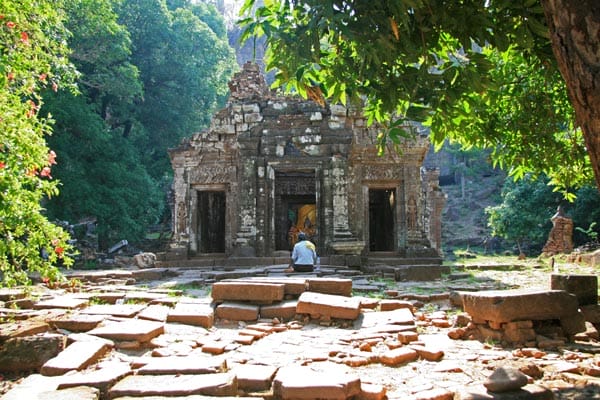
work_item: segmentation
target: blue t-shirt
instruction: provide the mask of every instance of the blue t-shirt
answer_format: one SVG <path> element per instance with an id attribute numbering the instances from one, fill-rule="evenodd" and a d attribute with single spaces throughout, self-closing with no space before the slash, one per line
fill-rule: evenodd
<path id="1" fill-rule="evenodd" d="M 292 260 L 294 264 L 299 265 L 314 265 L 317 260 L 316 248 L 314 244 L 306 239 L 295 244 L 292 254 Z"/>

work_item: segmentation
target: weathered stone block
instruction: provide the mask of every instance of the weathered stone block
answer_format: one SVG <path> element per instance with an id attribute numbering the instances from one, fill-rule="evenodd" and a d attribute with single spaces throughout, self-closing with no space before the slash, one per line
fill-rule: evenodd
<path id="1" fill-rule="evenodd" d="M 230 300 L 256 301 L 269 302 L 281 301 L 284 297 L 284 291 L 285 285 L 279 284 L 253 282 L 235 281 L 227 281 L 225 282 L 217 282 L 212 285 L 212 290 L 211 294 L 214 301 L 218 302 Z"/>
<path id="2" fill-rule="evenodd" d="M 352 279 L 330 278 L 308 278 L 307 281 L 308 291 L 336 295 L 351 297 L 352 293 Z"/>
<path id="3" fill-rule="evenodd" d="M 360 300 L 356 298 L 310 292 L 305 292 L 300 297 L 296 308 L 297 314 L 308 314 L 315 318 L 324 317 L 347 319 L 353 320 L 357 319 L 360 314 Z"/>
<path id="4" fill-rule="evenodd" d="M 558 274 L 551 274 L 551 290 L 563 290 L 576 296 L 580 306 L 598 304 L 598 280 L 596 275 Z"/>
<path id="5" fill-rule="evenodd" d="M 379 359 L 382 364 L 390 366 L 395 366 L 416 360 L 418 357 L 417 351 L 411 348 L 407 347 L 400 347 L 395 349 L 387 351 L 379 356 Z"/>
<path id="6" fill-rule="evenodd" d="M 240 364 L 232 368 L 231 372 L 237 376 L 238 388 L 246 393 L 267 391 L 271 388 L 273 380 L 278 368 L 274 366 L 268 365 Z"/>
<path id="7" fill-rule="evenodd" d="M 167 322 L 175 322 L 192 325 L 201 326 L 205 328 L 209 328 L 213 326 L 214 320 L 214 309 L 209 305 L 205 304 L 183 303 L 178 303 L 173 310 L 170 311 L 167 318 Z"/>
<path id="8" fill-rule="evenodd" d="M 471 315 L 474 320 L 480 319 L 485 321 L 504 322 L 523 320 L 535 320 L 558 319 L 577 313 L 578 308 L 577 297 L 564 291 L 550 290 L 551 291 L 505 290 L 503 291 L 486 291 L 467 293 L 463 293 L 463 303 L 465 312 Z"/>
<path id="9" fill-rule="evenodd" d="M 221 304 L 216 307 L 215 312 L 216 317 L 222 319 L 226 319 L 236 321 L 254 321 L 258 319 L 259 313 L 259 306 L 250 304 L 226 302 Z"/>
<path id="10" fill-rule="evenodd" d="M 280 303 L 269 305 L 264 305 L 260 307 L 259 313 L 261 318 L 278 318 L 286 320 L 294 318 L 297 312 L 297 308 L 298 300 L 290 300 L 288 301 L 284 301 Z"/>
<path id="11" fill-rule="evenodd" d="M 384 299 L 379 302 L 381 312 L 382 311 L 392 311 L 398 309 L 407 309 L 412 310 L 413 306 L 412 302 L 401 300 L 397 300 L 391 299 L 393 300 Z"/>

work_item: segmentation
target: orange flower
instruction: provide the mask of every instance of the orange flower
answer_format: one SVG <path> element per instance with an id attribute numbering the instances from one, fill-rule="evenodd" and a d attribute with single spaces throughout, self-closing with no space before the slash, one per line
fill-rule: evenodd
<path id="1" fill-rule="evenodd" d="M 52 179 L 51 172 L 51 168 L 49 167 L 44 167 L 40 173 L 40 176 L 50 178 L 48 179 Z"/>
<path id="2" fill-rule="evenodd" d="M 57 156 L 56 153 L 52 150 L 51 149 L 48 155 L 48 164 L 53 165 L 57 164 L 56 159 Z"/>
<path id="3" fill-rule="evenodd" d="M 12 21 L 7 21 L 6 24 L 7 27 L 11 29 L 12 29 L 17 25 Z"/>
<path id="4" fill-rule="evenodd" d="M 57 255 L 61 256 L 64 251 L 64 248 L 59 246 L 56 246 L 54 250 Z"/>
<path id="5" fill-rule="evenodd" d="M 4 169 L 6 165 L 4 162 L 0 161 L 0 169 Z"/>
<path id="6" fill-rule="evenodd" d="M 27 33 L 28 32 L 21 32 L 21 38 L 20 40 L 25 44 L 29 44 L 29 37 Z"/>

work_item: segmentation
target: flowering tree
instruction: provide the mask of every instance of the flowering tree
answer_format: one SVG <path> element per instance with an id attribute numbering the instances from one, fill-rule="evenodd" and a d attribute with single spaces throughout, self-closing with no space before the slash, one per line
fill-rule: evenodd
<path id="1" fill-rule="evenodd" d="M 74 76 L 74 71 L 67 60 L 66 35 L 57 3 L 50 0 L 4 0 L 0 6 L 0 111 L 0 214 L 0 284 L 9 286 L 29 282 L 28 273 L 38 272 L 43 279 L 56 280 L 60 276 L 58 265 L 69 266 L 73 261 L 66 255 L 71 251 L 67 233 L 44 216 L 42 205 L 43 198 L 58 195 L 57 183 L 52 177 L 52 167 L 60 158 L 47 147 L 45 139 L 51 132 L 51 120 L 37 115 L 42 104 L 40 91 L 45 88 L 57 90 L 59 86 L 69 86 Z"/>

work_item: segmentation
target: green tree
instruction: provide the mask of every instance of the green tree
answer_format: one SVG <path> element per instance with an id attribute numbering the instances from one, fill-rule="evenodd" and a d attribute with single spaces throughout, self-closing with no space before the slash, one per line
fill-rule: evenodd
<path id="1" fill-rule="evenodd" d="M 0 228 L 0 272 L 2 284 L 8 286 L 29 282 L 29 273 L 39 273 L 42 277 L 54 280 L 60 276 L 58 265 L 70 266 L 73 260 L 67 255 L 73 250 L 68 243 L 68 233 L 48 220 L 41 205 L 43 198 L 58 195 L 57 183 L 52 176 L 52 168 L 56 162 L 56 153 L 46 145 L 45 139 L 51 132 L 52 119 L 39 116 L 39 109 L 43 105 L 39 92 L 46 87 L 56 88 L 69 86 L 74 76 L 74 71 L 67 60 L 68 51 L 64 41 L 68 34 L 63 24 L 64 17 L 55 1 L 38 0 L 34 1 L 5 0 L 0 5 L 0 124 Z"/>
<path id="2" fill-rule="evenodd" d="M 399 128 L 403 119 L 425 121 L 431 128 L 433 141 L 440 146 L 445 138 L 457 139 L 467 146 L 486 146 L 494 149 L 494 161 L 514 169 L 513 174 L 521 178 L 528 172 L 547 172 L 554 182 L 565 188 L 584 182 L 592 169 L 600 189 L 600 125 L 597 112 L 600 96 L 593 83 L 599 73 L 595 66 L 600 39 L 594 26 L 600 21 L 600 10 L 594 0 L 532 0 L 517 2 L 503 0 L 454 2 L 437 0 L 340 2 L 336 0 L 268 1 L 258 8 L 255 0 L 246 0 L 243 12 L 254 15 L 241 22 L 246 28 L 245 36 L 266 35 L 268 45 L 267 67 L 277 71 L 277 84 L 321 102 L 326 98 L 336 101 L 367 99 L 366 111 L 372 120 L 385 121 L 397 119 L 380 138 L 383 144 L 407 134 Z M 574 113 L 564 100 L 565 87 Z M 587 150 L 589 164 L 581 156 Z M 461 129 L 469 126 L 475 128 L 472 132 Z M 561 84 L 559 70 L 565 80 Z"/>
<path id="3" fill-rule="evenodd" d="M 136 109 L 137 120 L 142 124 L 143 133 L 139 134 L 139 147 L 144 149 L 144 162 L 153 177 L 158 179 L 171 172 L 166 150 L 178 144 L 182 138 L 206 126 L 216 108 L 223 105 L 228 91 L 227 82 L 237 67 L 233 51 L 228 45 L 223 22 L 214 7 L 198 4 L 193 6 L 191 1 L 171 2 L 173 9 L 169 9 L 166 0 L 128 0 L 118 2 L 117 9 L 120 19 L 130 32 L 133 45 L 132 61 L 139 69 L 144 91 L 143 100 Z"/>
<path id="4" fill-rule="evenodd" d="M 134 102 L 142 96 L 142 89 L 137 70 L 130 62 L 130 42 L 127 30 L 117 23 L 117 16 L 112 9 L 111 0 L 66 0 L 63 5 L 68 18 L 66 24 L 72 34 L 68 43 L 72 50 L 71 59 L 80 73 L 78 83 L 80 90 L 79 96 L 73 96 L 69 91 L 45 92 L 46 110 L 56 118 L 54 133 L 48 143 L 61 154 L 61 163 L 55 168 L 55 174 L 63 183 L 60 196 L 51 199 L 47 204 L 49 214 L 55 218 L 72 222 L 91 217 L 96 219 L 100 247 L 105 250 L 115 241 L 124 238 L 135 243 L 142 239 L 148 225 L 157 222 L 164 203 L 158 185 L 149 175 L 140 161 L 140 153 L 130 133 L 135 122 Z"/>
<path id="5" fill-rule="evenodd" d="M 529 175 L 516 182 L 511 178 L 507 178 L 502 191 L 502 203 L 496 206 L 485 208 L 488 216 L 488 224 L 492 229 L 492 236 L 500 237 L 513 242 L 517 245 L 520 254 L 524 254 L 524 247 L 531 248 L 540 251 L 545 242 L 552 225 L 550 220 L 562 198 L 547 185 L 548 179 L 533 179 Z"/>

